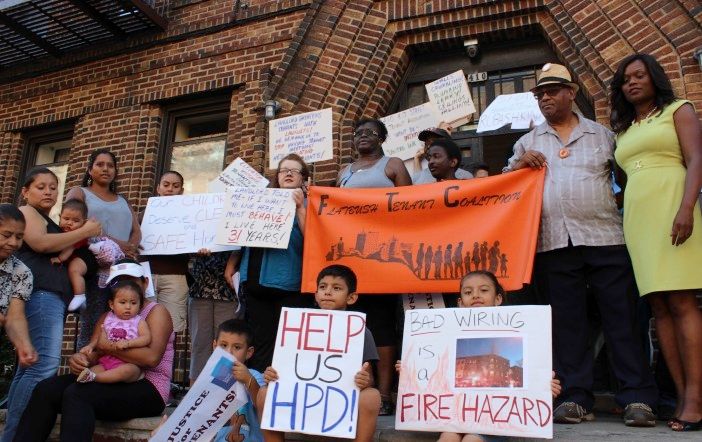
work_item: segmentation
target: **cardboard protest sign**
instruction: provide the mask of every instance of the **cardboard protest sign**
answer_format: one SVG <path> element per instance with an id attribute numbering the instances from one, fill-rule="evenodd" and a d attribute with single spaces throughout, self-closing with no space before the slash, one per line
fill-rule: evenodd
<path id="1" fill-rule="evenodd" d="M 227 187 L 231 186 L 238 187 L 267 187 L 270 181 L 260 174 L 252 167 L 241 158 L 237 158 L 226 168 L 220 174 L 220 175 L 208 184 L 208 191 L 212 193 L 225 192 Z"/>
<path id="2" fill-rule="evenodd" d="M 552 407 L 551 314 L 549 306 L 516 306 L 512 307 L 466 308 L 431 310 L 410 310 L 405 312 L 402 363 L 400 374 L 395 426 L 398 430 L 437 431 L 529 437 L 552 438 Z"/>
<path id="3" fill-rule="evenodd" d="M 403 310 L 428 309 L 437 309 L 445 307 L 443 296 L 439 293 L 406 293 L 402 294 L 403 306 Z"/>
<path id="4" fill-rule="evenodd" d="M 510 129 L 528 129 L 532 126 L 539 125 L 545 121 L 534 95 L 530 92 L 500 95 L 482 112 L 479 119 L 477 133 L 499 129 L 506 125 L 510 125 Z"/>
<path id="5" fill-rule="evenodd" d="M 220 220 L 217 231 L 217 244 L 285 249 L 288 245 L 295 215 L 295 204 L 292 198 L 292 190 L 277 188 L 262 188 L 228 187 L 224 203 L 224 214 Z"/>
<path id="6" fill-rule="evenodd" d="M 355 374 L 361 369 L 365 334 L 365 314 L 355 312 L 326 310 L 282 308 L 272 365 L 278 372 L 279 380 L 269 384 L 260 428 L 282 431 L 346 438 L 355 438 L 358 413 L 359 392 L 354 383 Z"/>
<path id="7" fill-rule="evenodd" d="M 289 153 L 295 153 L 302 157 L 308 164 L 333 158 L 332 123 L 332 110 L 330 108 L 317 111 L 300 114 L 273 120 L 269 122 L 269 166 L 272 170 L 277 167 L 279 161 Z"/>
<path id="8" fill-rule="evenodd" d="M 177 441 L 182 442 L 211 440 L 232 415 L 249 401 L 248 395 L 243 385 L 235 380 L 232 374 L 234 359 L 231 355 L 220 348 L 216 348 L 194 384 L 164 424 L 150 440 L 152 442 Z"/>
<path id="9" fill-rule="evenodd" d="M 142 239 L 141 244 L 142 250 L 140 255 L 168 255 L 190 253 L 194 253 L 203 248 L 215 252 L 238 249 L 238 247 L 218 245 L 215 241 L 217 225 L 223 213 L 224 194 L 219 192 L 214 194 L 196 194 L 149 198 L 141 225 Z"/>
<path id="10" fill-rule="evenodd" d="M 358 276 L 358 293 L 424 293 L 457 292 L 460 278 L 470 270 L 483 269 L 493 271 L 507 290 L 516 290 L 530 280 L 540 218 L 545 170 L 526 169 L 487 178 L 449 181 L 404 187 L 361 189 L 311 187 L 308 198 L 303 261 L 302 292 L 316 291 L 315 278 L 321 269 L 332 264 L 343 264 L 353 269 Z"/>
<path id="11" fill-rule="evenodd" d="M 470 122 L 470 117 L 475 111 L 475 107 L 471 97 L 465 76 L 462 71 L 458 71 L 425 85 L 429 99 L 436 107 L 439 114 L 439 118 L 453 127 L 457 127 Z"/>
<path id="12" fill-rule="evenodd" d="M 432 127 L 437 127 L 441 121 L 433 104 L 431 103 L 425 103 L 394 114 L 379 119 L 386 125 L 388 132 L 388 137 L 383 143 L 383 150 L 386 156 L 393 157 L 398 157 L 403 160 L 413 158 L 417 151 L 423 148 L 424 143 L 417 138 L 418 134 L 423 130 Z"/>

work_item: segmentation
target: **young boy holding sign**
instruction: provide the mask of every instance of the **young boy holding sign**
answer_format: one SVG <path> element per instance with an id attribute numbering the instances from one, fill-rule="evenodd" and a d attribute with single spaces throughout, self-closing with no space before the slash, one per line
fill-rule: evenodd
<path id="1" fill-rule="evenodd" d="M 240 442 L 262 442 L 263 438 L 255 408 L 254 401 L 257 396 L 260 387 L 264 385 L 263 377 L 260 372 L 246 367 L 245 363 L 253 354 L 255 348 L 251 346 L 252 338 L 252 333 L 248 325 L 243 320 L 229 319 L 219 325 L 213 345 L 213 350 L 219 347 L 232 355 L 237 360 L 232 370 L 234 378 L 245 386 L 250 400 L 234 414 L 227 425 L 220 429 L 213 442 L 242 441 Z"/>
<path id="2" fill-rule="evenodd" d="M 380 403 L 380 392 L 373 387 L 371 363 L 378 360 L 378 354 L 372 334 L 366 327 L 365 330 L 363 357 L 363 365 L 354 377 L 355 385 L 360 391 L 358 406 L 358 416 L 355 441 L 361 442 L 373 440 Z M 321 310 L 346 310 L 348 306 L 354 304 L 358 298 L 356 291 L 357 281 L 356 276 L 350 268 L 342 265 L 332 265 L 322 269 L 317 278 L 317 290 L 315 294 L 315 300 Z M 266 442 L 277 441 L 283 442 L 285 433 L 277 431 L 263 430 L 264 437 Z M 257 400 L 257 407 L 262 417 L 268 386 L 260 387 Z M 272 367 L 268 367 L 265 371 L 263 377 L 266 383 L 277 381 L 279 377 L 277 371 Z"/>

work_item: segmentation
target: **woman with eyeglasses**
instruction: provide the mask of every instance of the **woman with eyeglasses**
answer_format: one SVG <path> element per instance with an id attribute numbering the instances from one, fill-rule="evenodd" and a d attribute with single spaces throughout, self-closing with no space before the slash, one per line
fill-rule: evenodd
<path id="1" fill-rule="evenodd" d="M 358 158 L 339 172 L 336 186 L 347 188 L 373 188 L 407 186 L 413 183 L 402 159 L 385 156 L 381 144 L 386 140 L 388 132 L 382 121 L 375 119 L 362 119 L 356 123 L 354 130 L 354 145 Z M 367 315 L 367 324 L 373 335 L 378 349 L 379 357 L 377 382 L 382 401 L 379 415 L 391 415 L 394 410 L 391 399 L 391 391 L 395 374 L 396 347 L 398 338 L 396 312 L 398 300 L 397 295 L 373 295 L 371 296 L 360 296 L 356 307 Z"/>
<path id="2" fill-rule="evenodd" d="M 224 274 L 229 284 L 233 284 L 232 278 L 238 266 L 240 273 L 242 298 L 246 304 L 245 313 L 247 321 L 253 332 L 253 346 L 255 350 L 253 357 L 247 361 L 248 366 L 262 372 L 271 365 L 280 314 L 282 307 L 312 307 L 313 298 L 309 296 L 302 296 L 300 292 L 302 267 L 303 237 L 305 227 L 306 205 L 305 197 L 308 179 L 310 175 L 308 166 L 301 157 L 295 154 L 289 154 L 280 160 L 271 186 L 286 189 L 294 189 L 293 196 L 296 206 L 296 215 L 287 249 L 259 248 L 247 247 L 240 251 L 232 252 Z"/>

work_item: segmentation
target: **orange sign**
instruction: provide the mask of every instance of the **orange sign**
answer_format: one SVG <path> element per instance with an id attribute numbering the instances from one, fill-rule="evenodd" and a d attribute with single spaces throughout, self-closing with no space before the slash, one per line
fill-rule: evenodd
<path id="1" fill-rule="evenodd" d="M 316 291 L 316 276 L 321 269 L 333 263 L 350 266 L 358 276 L 358 293 L 401 293 L 458 292 L 460 279 L 467 271 L 488 270 L 494 273 L 506 290 L 517 290 L 530 281 L 540 219 L 545 170 L 537 171 L 526 169 L 492 177 L 403 187 L 363 189 L 311 187 L 308 199 L 303 261 L 302 292 Z"/>

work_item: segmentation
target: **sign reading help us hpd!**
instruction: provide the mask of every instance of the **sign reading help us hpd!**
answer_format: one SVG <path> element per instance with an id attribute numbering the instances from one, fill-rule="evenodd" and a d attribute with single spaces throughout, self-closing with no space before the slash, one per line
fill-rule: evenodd
<path id="1" fill-rule="evenodd" d="M 355 312 L 309 309 L 299 309 L 283 308 L 279 323 L 272 366 L 278 372 L 279 380 L 269 384 L 261 424 L 263 429 L 346 438 L 354 438 L 356 434 L 359 400 L 359 391 L 354 382 L 355 374 L 361 369 L 365 334 L 365 314 Z"/>

